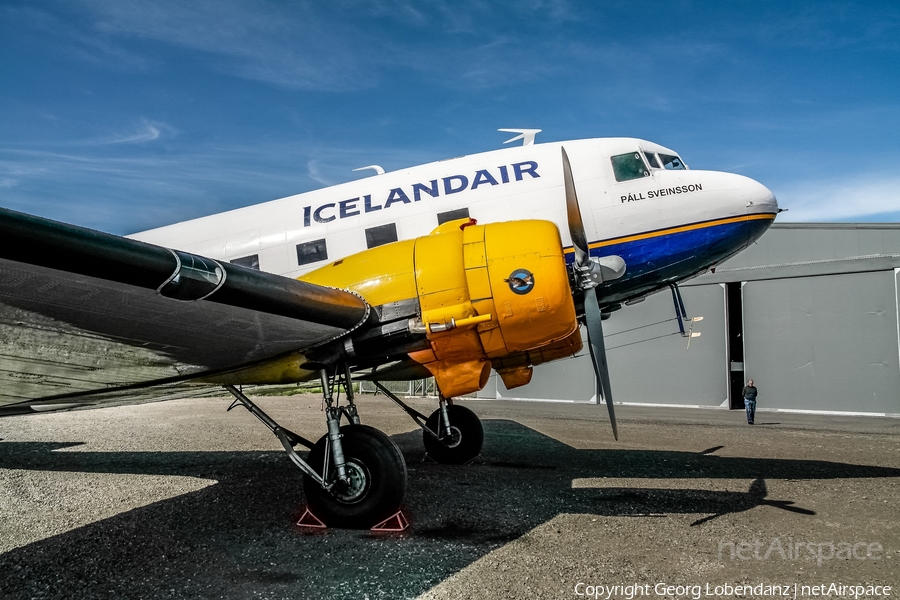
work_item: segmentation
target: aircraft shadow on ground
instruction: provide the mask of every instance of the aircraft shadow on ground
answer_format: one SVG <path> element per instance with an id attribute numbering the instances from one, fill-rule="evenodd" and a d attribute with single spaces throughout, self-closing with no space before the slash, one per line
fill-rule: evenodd
<path id="1" fill-rule="evenodd" d="M 900 469 L 805 460 L 716 457 L 718 447 L 694 452 L 575 449 L 512 421 L 486 420 L 485 464 L 465 467 L 425 464 L 419 431 L 393 436 L 406 457 L 410 473 L 405 510 L 413 526 L 403 534 L 388 536 L 336 529 L 312 535 L 292 525 L 301 514 L 301 475 L 281 452 L 52 452 L 77 443 L 0 442 L 0 468 L 65 472 L 170 475 L 215 479 L 218 484 L 108 518 L 0 555 L 0 594 L 5 598 L 61 597 L 100 598 L 222 597 L 389 598 L 414 597 L 493 550 L 564 512 L 614 516 L 696 514 L 695 527 L 715 517 L 768 505 L 811 516 L 813 511 L 793 506 L 791 499 L 767 499 L 765 479 L 783 480 L 900 477 Z M 606 487 L 572 489 L 572 479 L 594 477 L 746 479 L 747 491 Z"/>

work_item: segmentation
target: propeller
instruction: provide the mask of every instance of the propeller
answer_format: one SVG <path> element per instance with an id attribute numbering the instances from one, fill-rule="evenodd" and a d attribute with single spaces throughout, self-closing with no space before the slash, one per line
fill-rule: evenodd
<path id="1" fill-rule="evenodd" d="M 595 286 L 603 281 L 620 277 L 625 273 L 625 262 L 621 257 L 611 256 L 596 260 L 591 259 L 568 156 L 564 148 L 561 147 L 566 201 L 568 226 L 574 249 L 575 259 L 576 285 L 584 295 L 585 322 L 587 330 L 588 345 L 593 364 L 598 389 L 607 405 L 611 426 L 615 439 L 618 440 L 617 427 L 610 383 L 609 371 L 602 327 L 602 318 Z"/>

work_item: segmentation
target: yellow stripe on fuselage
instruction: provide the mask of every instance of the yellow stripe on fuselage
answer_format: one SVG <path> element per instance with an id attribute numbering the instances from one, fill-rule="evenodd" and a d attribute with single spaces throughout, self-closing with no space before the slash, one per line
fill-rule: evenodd
<path id="1" fill-rule="evenodd" d="M 776 214 L 768 213 L 756 213 L 758 214 L 745 215 L 720 219 L 643 233 L 590 243 L 588 248 L 593 249 L 618 244 L 689 231 L 726 224 L 755 220 L 774 220 Z M 569 253 L 575 252 L 573 247 L 567 247 L 564 252 Z"/>

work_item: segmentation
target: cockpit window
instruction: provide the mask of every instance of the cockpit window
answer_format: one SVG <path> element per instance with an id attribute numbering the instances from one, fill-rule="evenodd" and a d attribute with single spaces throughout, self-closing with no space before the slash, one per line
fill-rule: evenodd
<path id="1" fill-rule="evenodd" d="M 657 158 L 656 154 L 648 152 L 645 152 L 645 156 L 649 165 L 654 168 L 661 168 Z"/>
<path id="2" fill-rule="evenodd" d="M 659 156 L 663 164 L 663 167 L 668 170 L 685 170 L 686 167 L 680 158 L 676 155 L 669 155 L 660 153 Z"/>
<path id="3" fill-rule="evenodd" d="M 621 182 L 650 176 L 650 174 L 639 152 L 633 152 L 625 154 L 612 156 L 611 160 L 616 181 Z"/>

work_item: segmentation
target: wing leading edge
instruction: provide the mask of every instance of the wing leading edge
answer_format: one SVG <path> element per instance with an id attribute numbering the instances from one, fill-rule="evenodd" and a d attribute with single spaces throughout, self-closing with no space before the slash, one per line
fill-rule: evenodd
<path id="1" fill-rule="evenodd" d="M 84 228 L 0 208 L 0 409 L 0 413 L 20 412 L 31 407 L 96 403 L 106 397 L 119 403 L 128 395 L 145 400 L 149 394 L 137 390 L 152 385 L 176 386 L 185 380 L 212 383 L 276 383 L 294 381 L 302 375 L 303 352 L 348 333 L 366 321 L 370 309 L 362 299 L 352 294 Z"/>

